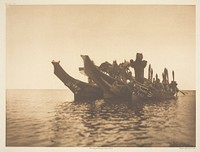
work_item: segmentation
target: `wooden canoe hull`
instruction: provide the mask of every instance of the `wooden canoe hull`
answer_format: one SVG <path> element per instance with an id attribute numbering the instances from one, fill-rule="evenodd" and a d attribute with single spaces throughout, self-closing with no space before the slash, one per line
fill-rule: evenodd
<path id="1" fill-rule="evenodd" d="M 83 58 L 84 64 L 84 71 L 88 77 L 92 79 L 104 92 L 104 97 L 105 99 L 114 100 L 120 100 L 124 101 L 131 100 L 131 95 L 133 90 L 131 89 L 129 85 L 125 84 L 121 81 L 113 78 L 112 77 L 107 75 L 99 70 L 90 59 L 89 56 L 85 55 L 80 56 Z"/>
<path id="2" fill-rule="evenodd" d="M 52 63 L 54 67 L 54 74 L 70 89 L 74 94 L 74 100 L 77 101 L 89 101 L 93 100 L 102 99 L 103 97 L 103 90 L 99 87 L 98 86 L 87 83 L 84 82 L 76 79 L 72 77 L 67 73 L 64 70 L 60 65 L 59 62 L 52 61 Z"/>
<path id="3" fill-rule="evenodd" d="M 163 92 L 159 90 L 155 91 L 151 91 L 149 87 L 136 81 L 134 81 L 131 83 L 126 84 L 121 81 L 120 81 L 109 76 L 102 72 L 98 69 L 87 55 L 82 55 L 81 57 L 83 58 L 84 64 L 84 71 L 88 77 L 90 77 L 104 92 L 104 98 L 110 100 L 126 102 L 125 101 L 135 102 L 143 100 L 149 102 L 147 101 L 153 100 L 160 101 L 174 98 L 174 92 Z M 139 93 L 143 92 L 142 93 L 142 94 Z"/>

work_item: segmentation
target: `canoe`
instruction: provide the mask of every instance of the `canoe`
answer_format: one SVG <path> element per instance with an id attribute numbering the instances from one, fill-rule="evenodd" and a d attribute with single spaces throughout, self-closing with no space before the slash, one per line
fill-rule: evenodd
<path id="1" fill-rule="evenodd" d="M 152 83 L 148 85 L 141 84 L 140 82 L 135 81 L 134 83 L 135 87 L 133 92 L 132 93 L 132 102 L 138 102 L 136 101 L 145 102 L 149 102 L 153 101 L 155 102 L 162 101 L 166 100 L 175 99 L 176 97 L 177 92 L 172 90 L 168 90 L 168 91 L 161 89 L 156 88 L 152 86 Z"/>
<path id="2" fill-rule="evenodd" d="M 130 87 L 134 86 L 130 83 L 131 84 L 126 84 L 123 82 L 108 75 L 107 75 L 98 69 L 97 65 L 96 67 L 95 65 L 87 55 L 81 55 L 82 58 L 84 62 L 84 71 L 89 78 L 90 78 L 103 90 L 104 94 L 104 99 L 109 100 L 117 100 L 125 102 L 125 101 L 129 101 L 131 100 L 131 96 L 133 89 Z"/>
<path id="3" fill-rule="evenodd" d="M 117 79 L 105 73 L 99 69 L 89 57 L 88 55 L 81 55 L 84 62 L 84 67 L 78 70 L 84 71 L 88 77 L 89 83 L 84 82 L 74 78 L 64 71 L 64 69 L 60 66 L 60 62 L 51 61 L 54 67 L 54 73 L 74 94 L 74 101 L 92 101 L 100 99 L 103 99 L 107 101 L 121 102 L 125 103 L 126 102 L 131 102 L 131 103 L 143 101 L 148 102 L 151 100 L 157 101 L 161 101 L 175 98 L 179 90 L 176 86 L 178 85 L 174 79 L 174 73 L 173 76 L 173 81 L 169 84 L 169 79 L 163 79 L 164 80 L 161 84 L 159 80 L 156 76 L 156 81 L 152 82 L 150 78 L 148 79 L 144 78 L 143 83 L 138 81 L 133 77 L 130 82 L 125 82 L 119 79 Z"/>
<path id="4" fill-rule="evenodd" d="M 74 78 L 71 76 L 66 72 L 64 70 L 61 66 L 59 62 L 52 61 L 51 63 L 53 64 L 54 70 L 54 74 L 70 89 L 74 94 L 74 100 L 77 101 L 91 101 L 104 98 L 103 97 L 103 90 L 98 86 L 87 83 Z"/>
<path id="5" fill-rule="evenodd" d="M 104 99 L 109 100 L 114 100 L 124 102 L 128 101 L 129 102 L 133 102 L 142 101 L 149 102 L 150 100 L 161 101 L 175 98 L 175 96 L 176 92 L 172 91 L 164 91 L 161 89 L 157 89 L 159 88 L 152 87 L 153 83 L 146 82 L 148 81 L 148 79 L 144 79 L 145 83 L 143 84 L 135 80 L 135 78 L 133 82 L 125 83 L 108 75 L 104 73 L 100 70 L 98 68 L 90 58 L 86 55 L 81 55 L 82 58 L 84 62 L 84 71 L 87 76 L 91 79 L 103 90 L 104 94 Z"/>

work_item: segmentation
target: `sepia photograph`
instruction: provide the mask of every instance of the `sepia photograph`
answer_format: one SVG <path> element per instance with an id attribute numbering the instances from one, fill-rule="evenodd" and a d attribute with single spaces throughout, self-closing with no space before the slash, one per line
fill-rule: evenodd
<path id="1" fill-rule="evenodd" d="M 179 148 L 188 148 L 195 150 L 197 145 L 196 134 L 196 86 L 196 4 L 190 4 L 111 4 L 59 4 L 55 5 L 47 4 L 42 5 L 20 4 L 8 3 L 5 8 L 5 138 L 5 147 L 9 148 L 18 147 L 93 147 L 115 148 L 120 147 L 138 148 L 142 147 Z"/>

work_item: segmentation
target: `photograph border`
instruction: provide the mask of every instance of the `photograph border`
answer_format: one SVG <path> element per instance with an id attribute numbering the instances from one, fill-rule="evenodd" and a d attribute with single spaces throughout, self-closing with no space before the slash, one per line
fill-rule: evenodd
<path id="1" fill-rule="evenodd" d="M 198 102 L 199 96 L 199 84 L 200 86 L 199 77 L 200 77 L 199 70 L 199 64 L 200 48 L 199 44 L 200 40 L 200 34 L 199 23 L 200 19 L 199 15 L 200 13 L 199 8 L 200 8 L 199 4 L 199 0 L 163 0 L 133 0 L 79 0 L 75 1 L 69 0 L 2 0 L 0 3 L 0 16 L 1 22 L 0 31 L 1 35 L 0 40 L 1 38 L 0 45 L 0 69 L 1 67 L 0 74 L 0 104 L 1 110 L 0 119 L 1 123 L 0 128 L 0 152 L 13 152 L 18 151 L 22 152 L 43 151 L 47 152 L 56 151 L 62 152 L 69 151 L 77 151 L 75 152 L 82 151 L 113 151 L 120 152 L 125 150 L 128 151 L 142 151 L 140 152 L 146 151 L 150 152 L 161 151 L 161 150 L 173 152 L 174 151 L 199 151 L 199 145 L 200 147 L 199 138 L 200 137 L 199 130 L 199 114 L 198 107 L 200 107 L 199 100 Z M 6 147 L 6 116 L 6 75 L 5 77 L 6 65 L 6 9 L 7 5 L 66 5 L 69 4 L 114 4 L 119 5 L 123 4 L 128 5 L 134 5 L 132 4 L 143 5 L 147 4 L 150 5 L 156 4 L 167 5 L 196 5 L 196 147 L 172 147 L 174 148 L 168 147 L 148 147 L 143 148 L 137 147 L 80 147 Z"/>

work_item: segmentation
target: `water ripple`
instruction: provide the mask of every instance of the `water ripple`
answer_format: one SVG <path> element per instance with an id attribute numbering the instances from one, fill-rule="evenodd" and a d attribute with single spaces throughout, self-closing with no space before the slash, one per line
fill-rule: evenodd
<path id="1" fill-rule="evenodd" d="M 102 100 L 98 100 L 94 102 L 80 103 L 65 101 L 66 93 L 65 91 L 36 91 L 23 91 L 7 92 L 6 117 L 6 145 L 10 146 L 82 146 L 125 147 L 133 147 L 137 146 L 142 147 L 147 147 L 152 146 L 157 147 L 180 146 L 195 146 L 195 94 L 192 92 L 188 92 L 186 96 L 182 96 L 177 101 L 171 100 L 158 103 L 144 103 L 132 106 L 125 104 L 117 104 L 107 103 Z"/>

